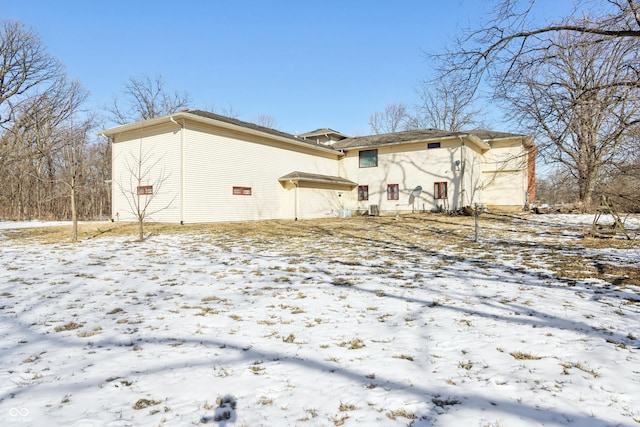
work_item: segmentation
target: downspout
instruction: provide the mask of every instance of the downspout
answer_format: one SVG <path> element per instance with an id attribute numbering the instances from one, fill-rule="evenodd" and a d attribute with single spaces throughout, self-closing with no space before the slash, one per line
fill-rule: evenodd
<path id="1" fill-rule="evenodd" d="M 460 173 L 460 206 L 458 206 L 458 210 L 464 208 L 465 189 L 464 188 L 465 169 L 466 165 L 464 158 L 465 143 L 463 137 L 459 136 L 461 144 L 460 157 L 461 168 Z"/>
<path id="2" fill-rule="evenodd" d="M 110 170 L 111 179 L 105 180 L 105 184 L 109 183 L 108 184 L 109 190 L 108 188 L 110 207 L 110 214 L 109 214 L 111 222 L 115 221 L 114 220 L 114 200 L 115 202 L 114 193 L 115 189 L 113 183 L 113 167 L 115 158 L 113 146 L 113 141 L 112 137 L 108 136 L 104 133 L 101 133 L 101 136 L 105 137 L 109 145 L 111 145 L 111 172 Z"/>
<path id="3" fill-rule="evenodd" d="M 180 224 L 183 225 L 184 223 L 184 132 L 186 124 L 183 119 L 182 124 L 178 122 L 170 115 L 169 120 L 181 128 L 180 133 L 180 195 L 179 199 L 180 207 Z"/>
<path id="4" fill-rule="evenodd" d="M 294 220 L 297 221 L 298 219 L 298 184 L 296 183 L 292 180 L 288 181 L 295 187 L 294 194 Z"/>

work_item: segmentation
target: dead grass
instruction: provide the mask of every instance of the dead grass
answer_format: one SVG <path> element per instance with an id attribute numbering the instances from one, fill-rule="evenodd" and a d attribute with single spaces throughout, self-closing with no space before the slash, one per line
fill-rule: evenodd
<path id="1" fill-rule="evenodd" d="M 133 405 L 133 409 L 138 410 L 144 409 L 148 407 L 158 405 L 162 403 L 162 401 L 149 399 L 140 399 Z"/>
<path id="2" fill-rule="evenodd" d="M 414 413 L 402 408 L 403 409 L 399 409 L 387 412 L 386 415 L 389 419 L 394 420 L 396 420 L 396 418 L 401 417 L 408 419 L 415 419 L 416 417 Z"/>
<path id="3" fill-rule="evenodd" d="M 510 352 L 509 354 L 517 360 L 538 360 L 542 359 L 542 357 L 533 355 L 528 353 L 525 353 L 518 351 L 514 352 Z"/>
<path id="4" fill-rule="evenodd" d="M 295 251 L 295 243 L 299 240 L 300 249 L 306 248 L 306 240 L 321 241 L 323 237 L 336 239 L 344 243 L 344 248 L 375 245 L 393 248 L 415 248 L 415 255 L 420 256 L 422 251 L 433 255 L 443 249 L 468 259 L 487 252 L 474 250 L 483 248 L 482 240 L 489 238 L 500 241 L 506 254 L 518 257 L 527 252 L 517 238 L 539 234 L 540 226 L 536 223 L 528 220 L 526 215 L 484 214 L 480 217 L 481 243 L 473 243 L 474 225 L 472 217 L 435 214 L 412 214 L 400 216 L 398 220 L 394 216 L 341 218 L 297 221 L 280 220 L 237 223 L 191 224 L 184 225 L 156 223 L 145 223 L 146 235 L 195 234 L 204 238 L 211 235 L 222 248 L 227 241 L 231 247 L 252 240 L 275 242 L 287 240 L 288 247 Z M 590 258 L 579 251 L 581 247 L 594 249 L 613 248 L 631 249 L 640 247 L 640 240 L 576 238 L 568 239 L 559 245 L 555 235 L 550 233 L 547 241 L 539 241 L 536 246 L 545 246 L 545 256 L 535 258 L 538 265 L 551 270 L 556 278 L 567 280 L 567 285 L 589 278 L 599 278 L 617 286 L 640 285 L 640 267 L 627 265 L 616 266 L 599 262 L 595 256 Z M 132 243 L 137 237 L 137 223 L 117 222 L 91 222 L 79 224 L 79 240 L 98 239 L 102 237 L 130 236 Z M 34 240 L 45 244 L 69 241 L 70 225 L 12 230 L 4 233 L 7 239 L 24 240 Z M 348 277 L 334 277 L 331 284 L 341 287 L 350 287 L 359 285 L 358 281 Z M 361 265 L 363 260 L 355 253 L 351 259 L 348 253 L 343 253 L 340 259 L 346 264 Z M 289 275 L 275 278 L 275 282 L 289 283 L 294 277 Z M 379 266 L 388 270 L 388 274 L 398 278 L 392 265 Z M 297 269 L 288 265 L 283 271 L 293 273 Z M 214 302 L 216 297 L 207 297 L 202 302 Z M 590 227 L 585 225 L 574 227 L 574 231 Z M 477 262 L 494 262 L 491 258 L 481 259 Z M 265 274 L 257 269 L 253 274 L 260 275 Z"/>
<path id="5" fill-rule="evenodd" d="M 58 326 L 53 329 L 57 332 L 68 331 L 78 329 L 80 328 L 84 325 L 73 322 L 71 322 L 62 326 Z"/>

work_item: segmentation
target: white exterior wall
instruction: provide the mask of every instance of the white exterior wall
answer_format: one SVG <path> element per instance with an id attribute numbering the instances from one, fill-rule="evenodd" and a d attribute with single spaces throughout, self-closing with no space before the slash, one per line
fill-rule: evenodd
<path id="1" fill-rule="evenodd" d="M 343 202 L 344 194 L 350 193 L 348 189 L 340 190 L 327 186 L 322 186 L 315 184 L 312 187 L 305 183 L 300 183 L 297 190 L 298 194 L 297 217 L 301 219 L 323 218 L 336 217 L 339 215 L 339 211 L 343 208 Z"/>
<path id="2" fill-rule="evenodd" d="M 465 143 L 462 149 L 463 155 L 463 162 L 464 168 L 462 189 L 459 200 L 457 204 L 457 208 L 461 208 L 467 206 L 473 207 L 476 203 L 481 203 L 483 191 L 483 176 L 482 172 L 483 160 L 483 156 L 475 145 Z"/>
<path id="3" fill-rule="evenodd" d="M 492 141 L 490 150 L 481 153 L 479 147 L 470 140 L 455 138 L 440 140 L 441 148 L 427 149 L 427 142 L 392 145 L 347 150 L 343 158 L 340 153 L 323 152 L 311 146 L 291 144 L 276 137 L 247 132 L 180 118 L 182 126 L 169 120 L 139 130 L 133 130 L 113 135 L 113 217 L 125 221 L 135 221 L 135 201 L 151 201 L 146 217 L 148 221 L 193 223 L 204 222 L 336 217 L 342 208 L 367 211 L 371 205 L 378 205 L 381 212 L 388 213 L 417 210 L 457 209 L 479 203 L 491 206 L 523 206 L 526 200 L 527 180 L 527 152 L 520 137 Z M 305 182 L 280 184 L 279 178 L 294 171 L 342 177 L 369 188 L 369 201 L 357 201 L 358 188 Z M 359 151 L 378 149 L 378 167 L 359 168 Z M 448 186 L 448 200 L 434 199 L 435 182 L 446 182 Z M 387 184 L 398 184 L 400 192 L 399 200 L 387 200 Z M 154 185 L 154 195 L 137 197 L 137 185 Z M 233 187 L 251 187 L 251 195 L 233 195 Z M 422 193 L 412 204 L 409 197 L 416 186 L 422 186 Z M 145 163 L 139 168 L 137 162 L 141 157 Z M 153 164 L 149 174 L 142 173 Z"/>
<path id="4" fill-rule="evenodd" d="M 413 207 L 418 211 L 436 209 L 445 202 L 434 198 L 434 182 L 448 182 L 448 199 L 449 209 L 457 208 L 461 199 L 461 178 L 463 161 L 476 157 L 472 151 L 463 157 L 459 140 L 441 142 L 441 148 L 427 149 L 427 143 L 405 144 L 378 148 L 378 167 L 359 168 L 359 152 L 368 148 L 350 150 L 342 161 L 342 169 L 344 177 L 361 185 L 369 185 L 369 201 L 357 201 L 357 188 L 350 192 L 347 208 L 357 210 L 366 210 L 371 205 L 379 205 L 381 211 L 389 213 L 397 211 L 412 211 Z M 387 184 L 398 184 L 400 192 L 399 200 L 387 200 Z M 418 185 L 423 187 L 422 193 L 412 206 L 409 202 L 411 193 Z M 461 167 L 456 167 L 455 160 L 461 160 Z M 464 182 L 471 182 L 469 175 Z"/>
<path id="5" fill-rule="evenodd" d="M 482 202 L 489 206 L 497 206 L 519 208 L 525 206 L 528 179 L 527 174 L 528 151 L 524 146 L 521 138 L 501 140 L 494 140 L 491 144 L 491 149 L 484 157 L 482 168 L 483 189 L 482 194 Z"/>
<path id="6" fill-rule="evenodd" d="M 250 136 L 221 129 L 216 130 L 187 122 L 184 138 L 184 188 L 184 221 L 188 223 L 222 221 L 233 221 L 279 219 L 294 219 L 296 214 L 296 187 L 285 187 L 277 179 L 293 171 L 337 176 L 338 172 L 338 154 L 322 153 L 305 148 L 287 147 L 285 143 L 275 143 L 257 136 Z M 309 212 L 307 217 L 321 217 L 331 212 L 334 207 L 319 192 L 308 192 L 304 194 L 298 193 L 298 207 L 302 203 L 309 203 L 306 197 L 315 197 L 316 212 Z M 232 195 L 233 186 L 251 187 L 252 196 Z"/>
<path id="7" fill-rule="evenodd" d="M 137 206 L 143 207 L 148 202 L 145 219 L 150 221 L 169 222 L 179 221 L 179 198 L 180 184 L 179 167 L 180 163 L 179 142 L 178 136 L 170 131 L 175 130 L 175 126 L 164 126 L 153 133 L 145 132 L 144 139 L 141 132 L 131 132 L 115 138 L 112 147 L 112 218 L 124 221 L 136 221 Z M 137 196 L 137 189 L 139 185 L 153 185 L 155 191 L 152 196 Z"/>

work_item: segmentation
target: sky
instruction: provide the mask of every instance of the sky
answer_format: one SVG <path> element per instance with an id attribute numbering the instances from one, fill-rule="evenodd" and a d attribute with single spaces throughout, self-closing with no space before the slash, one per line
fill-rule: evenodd
<path id="1" fill-rule="evenodd" d="M 18 20 L 32 27 L 40 36 L 47 50 L 64 64 L 70 78 L 79 80 L 90 93 L 89 107 L 101 112 L 102 107 L 120 94 L 130 77 L 162 76 L 169 91 L 188 92 L 192 101 L 188 107 L 223 113 L 232 109 L 241 120 L 254 121 L 261 115 L 272 116 L 279 130 L 295 134 L 328 127 L 352 136 L 369 134 L 368 116 L 392 103 L 403 103 L 411 106 L 417 103 L 416 87 L 429 76 L 430 62 L 425 52 L 440 52 L 460 29 L 475 23 L 488 12 L 490 3 L 473 0 L 433 1 L 421 0 L 373 1 L 369 0 L 245 1 L 187 0 L 183 2 L 102 0 L 0 0 L 0 18 Z M 509 131 L 496 115 L 488 123 L 498 130 Z M 545 0 L 543 4 L 552 5 L 558 3 Z"/>

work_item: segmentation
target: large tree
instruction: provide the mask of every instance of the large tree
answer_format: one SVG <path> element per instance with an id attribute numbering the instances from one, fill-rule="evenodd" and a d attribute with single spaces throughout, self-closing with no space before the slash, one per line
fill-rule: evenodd
<path id="1" fill-rule="evenodd" d="M 63 73 L 61 64 L 51 55 L 47 53 L 39 37 L 34 30 L 17 21 L 11 20 L 2 20 L 0 24 L 0 124 L 6 124 L 14 119 L 14 109 L 30 97 L 34 89 L 41 93 L 46 92 L 49 87 L 55 83 Z"/>
<path id="2" fill-rule="evenodd" d="M 478 84 L 486 72 L 495 77 L 507 76 L 512 70 L 512 65 L 520 56 L 538 52 L 545 52 L 553 47 L 557 32 L 584 34 L 591 34 L 590 44 L 613 39 L 640 39 L 640 2 L 636 0 L 575 0 L 572 12 L 567 16 L 556 17 L 542 25 L 535 24 L 542 21 L 540 17 L 542 7 L 537 0 L 497 0 L 489 21 L 479 23 L 479 27 L 466 30 L 460 33 L 451 49 L 443 53 L 439 52 L 433 55 L 443 65 L 442 70 L 447 74 L 454 72 L 467 72 L 467 77 Z M 635 84 L 639 79 L 640 68 L 634 63 L 635 75 Z"/>
<path id="3" fill-rule="evenodd" d="M 474 108 L 475 94 L 475 89 L 463 75 L 451 73 L 433 80 L 425 80 L 418 86 L 417 91 L 420 101 L 416 108 L 416 112 L 411 117 L 408 123 L 408 127 L 414 129 L 423 129 L 432 128 L 456 132 L 479 125 L 479 111 Z"/>
<path id="4" fill-rule="evenodd" d="M 513 63 L 509 74 L 502 77 L 496 85 L 498 96 L 508 102 L 513 116 L 541 141 L 538 151 L 548 159 L 564 165 L 576 179 L 579 199 L 588 208 L 591 204 L 595 186 L 606 166 L 620 161 L 624 158 L 630 134 L 640 122 L 640 87 L 631 82 L 635 73 L 634 67 L 624 65 L 637 61 L 640 44 L 640 40 L 602 40 L 595 44 L 591 33 L 559 32 L 554 34 L 553 45 L 547 49 L 520 55 Z"/>
<path id="5" fill-rule="evenodd" d="M 187 108 L 191 97 L 185 92 L 172 91 L 167 90 L 164 79 L 160 74 L 153 77 L 145 74 L 140 77 L 131 77 L 124 87 L 121 95 L 114 96 L 111 103 L 104 107 L 112 121 L 118 124 L 122 124 L 149 119 L 177 112 L 184 108 Z"/>
<path id="6" fill-rule="evenodd" d="M 105 176 L 82 161 L 88 150 L 87 127 L 90 121 L 80 107 L 89 95 L 78 82 L 68 82 L 62 64 L 46 51 L 42 42 L 34 30 L 16 21 L 6 20 L 0 22 L 0 183 L 0 217 L 22 219 L 30 218 L 51 219 L 62 219 L 71 217 L 76 224 L 80 210 L 84 208 L 85 216 L 95 217 L 96 211 L 82 198 L 76 197 L 85 179 L 98 180 L 104 185 Z M 96 204 L 104 206 L 109 203 L 104 191 L 98 194 L 103 199 Z M 73 239 L 77 238 L 77 227 L 73 227 Z M 100 162 L 103 157 L 95 156 L 93 161 Z M 96 152 L 108 156 L 108 152 Z"/>
<path id="7" fill-rule="evenodd" d="M 401 103 L 393 103 L 388 105 L 387 105 L 383 111 L 372 113 L 369 118 L 369 124 L 371 132 L 375 134 L 379 134 L 392 133 L 409 129 L 408 124 L 411 119 L 406 105 Z"/>
<path id="8" fill-rule="evenodd" d="M 640 2 L 633 0 L 575 0 L 572 11 L 568 15 L 549 20 L 540 19 L 541 2 L 534 0 L 498 0 L 490 21 L 481 22 L 479 27 L 462 32 L 450 51 L 434 55 L 440 62 L 442 75 L 464 73 L 471 85 L 491 84 L 500 99 L 506 99 L 516 106 L 515 117 L 526 117 L 538 126 L 528 129 L 552 149 L 539 151 L 547 160 L 560 162 L 572 172 L 578 181 L 579 199 L 587 204 L 591 203 L 592 194 L 608 165 L 624 155 L 624 149 L 629 141 L 626 135 L 637 122 L 637 91 L 640 86 L 640 58 L 637 51 L 640 38 Z"/>

